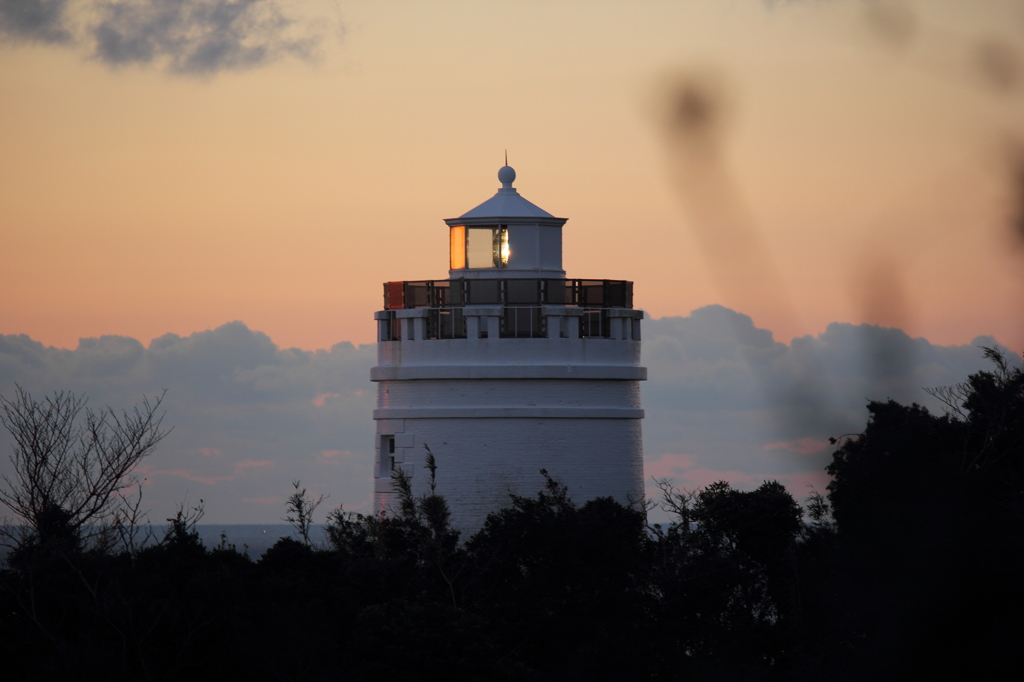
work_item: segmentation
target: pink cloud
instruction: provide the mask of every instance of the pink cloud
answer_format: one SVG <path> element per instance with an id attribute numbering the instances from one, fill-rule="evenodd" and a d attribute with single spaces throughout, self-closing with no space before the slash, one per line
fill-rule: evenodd
<path id="1" fill-rule="evenodd" d="M 268 506 L 272 505 L 276 506 L 283 502 L 283 498 L 279 497 L 263 497 L 259 498 L 242 498 L 243 502 L 250 503 L 248 504 L 264 505 Z"/>
<path id="2" fill-rule="evenodd" d="M 207 485 L 214 485 L 220 482 L 232 481 L 248 469 L 270 467 L 274 464 L 268 460 L 243 460 L 235 464 L 233 475 L 213 476 L 204 476 L 196 474 L 184 469 L 157 470 L 147 466 L 142 466 L 138 468 L 136 473 L 141 476 L 144 484 L 148 485 L 149 479 L 158 476 L 175 476 Z"/>
<path id="3" fill-rule="evenodd" d="M 174 476 L 180 477 L 207 485 L 214 485 L 219 482 L 234 480 L 234 476 L 205 477 L 196 475 L 184 469 L 177 469 L 173 470 L 155 470 L 146 472 L 148 477 L 153 477 L 161 475 Z"/>
<path id="4" fill-rule="evenodd" d="M 735 487 L 744 488 L 754 488 L 761 484 L 765 478 L 758 475 L 752 475 L 737 471 L 725 471 L 710 469 L 702 467 L 693 467 L 669 476 L 676 487 L 691 490 L 699 489 L 718 481 L 726 481 Z M 656 490 L 652 483 L 648 486 Z"/>
<path id="5" fill-rule="evenodd" d="M 272 462 L 268 460 L 243 460 L 235 464 L 234 470 L 235 474 L 239 474 L 249 469 L 269 467 L 273 466 Z"/>
<path id="6" fill-rule="evenodd" d="M 338 463 L 343 458 L 349 458 L 353 457 L 353 452 L 349 450 L 323 450 L 318 453 L 318 460 L 323 463 Z"/>
<path id="7" fill-rule="evenodd" d="M 219 449 L 215 448 L 199 448 L 199 452 L 203 455 L 208 457 L 213 456 L 219 456 L 223 453 Z"/>
<path id="8" fill-rule="evenodd" d="M 339 398 L 341 394 L 337 393 L 321 393 L 316 396 L 311 402 L 314 406 L 319 407 L 323 407 L 325 403 L 328 398 Z"/>
<path id="9" fill-rule="evenodd" d="M 766 480 L 776 480 L 784 485 L 794 497 L 798 503 L 802 503 L 809 495 L 812 489 L 824 494 L 831 479 L 826 472 L 804 472 L 781 476 L 718 470 L 701 467 L 693 467 L 681 471 L 677 469 L 675 475 L 668 475 L 676 488 L 692 491 L 698 490 L 718 481 L 725 481 L 735 488 L 749 490 L 757 488 Z M 645 493 L 649 497 L 660 498 L 661 493 L 654 484 L 653 478 L 662 478 L 667 476 L 648 476 Z M 650 474 L 649 464 L 646 472 Z"/>
<path id="10" fill-rule="evenodd" d="M 764 445 L 765 450 L 785 449 L 798 454 L 816 454 L 821 452 L 827 448 L 830 444 L 830 442 L 807 437 L 795 441 L 781 442 Z"/>
<path id="11" fill-rule="evenodd" d="M 659 479 L 664 478 L 673 478 L 678 476 L 695 465 L 693 457 L 686 454 L 662 454 L 657 461 L 646 461 L 644 464 L 645 475 L 647 479 L 655 478 Z"/>

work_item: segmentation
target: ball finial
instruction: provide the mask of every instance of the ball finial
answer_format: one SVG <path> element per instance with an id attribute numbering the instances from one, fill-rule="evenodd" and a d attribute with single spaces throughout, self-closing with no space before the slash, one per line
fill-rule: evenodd
<path id="1" fill-rule="evenodd" d="M 498 180 L 502 183 L 502 189 L 510 189 L 516 177 L 516 171 L 511 167 L 506 165 L 498 170 Z"/>

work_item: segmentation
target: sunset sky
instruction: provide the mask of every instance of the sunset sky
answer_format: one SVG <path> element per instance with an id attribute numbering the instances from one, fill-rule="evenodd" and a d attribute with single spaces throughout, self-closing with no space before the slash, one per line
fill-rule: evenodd
<path id="1" fill-rule="evenodd" d="M 654 316 L 679 315 L 711 302 L 731 305 L 783 338 L 819 332 L 831 321 L 894 323 L 935 342 L 965 342 L 978 333 L 993 334 L 1012 347 L 1023 347 L 1024 253 L 1011 247 L 1008 148 L 1024 139 L 1024 2 L 952 2 L 591 2 L 580 2 L 278 2 L 281 11 L 296 22 L 288 31 L 314 45 L 308 58 L 285 51 L 253 66 L 180 73 L 159 50 L 148 63 L 104 63 L 87 31 L 99 2 L 69 2 L 70 18 L 82 37 L 68 45 L 4 40 L 0 56 L 0 222 L 3 232 L 0 329 L 71 349 L 81 337 L 120 333 L 147 341 L 168 331 L 185 334 L 239 319 L 285 346 L 324 348 L 342 340 L 370 341 L 382 280 L 446 277 L 447 236 L 442 219 L 457 216 L 492 194 L 506 147 L 524 197 L 569 221 L 565 231 L 565 266 L 571 276 L 633 279 L 639 305 Z M 752 231 L 760 235 L 782 294 L 765 297 L 762 282 L 744 280 L 738 300 L 723 300 L 693 215 L 672 174 L 672 154 L 658 109 L 676 73 L 712 73 L 727 101 L 723 164 Z M 988 80 L 978 55 L 985 45 L 1002 46 L 1013 61 L 1008 88 Z M 871 279 L 888 277 L 890 301 L 873 301 Z"/>
<path id="2" fill-rule="evenodd" d="M 373 342 L 384 280 L 446 278 L 448 239 L 443 219 L 458 216 L 493 194 L 506 148 L 523 196 L 566 219 L 563 262 L 569 276 L 634 280 L 636 305 L 654 318 L 687 316 L 695 309 L 720 303 L 782 341 L 823 334 L 831 323 L 878 324 L 949 347 L 987 334 L 1019 353 L 1024 344 L 1024 1 L 727 0 L 506 2 L 468 1 L 190 0 L 0 2 L 0 335 L 23 335 L 56 349 L 77 349 L 81 338 L 117 335 L 148 343 L 169 332 L 184 337 L 238 320 L 281 347 L 312 350 Z M 682 94 L 695 92 L 707 109 L 696 137 L 676 119 Z"/>

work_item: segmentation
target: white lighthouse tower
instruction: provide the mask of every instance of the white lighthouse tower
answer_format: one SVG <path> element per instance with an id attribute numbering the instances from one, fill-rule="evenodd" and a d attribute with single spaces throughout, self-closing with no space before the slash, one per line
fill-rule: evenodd
<path id="1" fill-rule="evenodd" d="M 576 503 L 606 495 L 626 504 L 643 498 L 640 381 L 646 379 L 646 369 L 640 366 L 640 328 L 643 312 L 632 307 L 632 281 L 567 279 L 562 268 L 562 228 L 567 219 L 555 217 L 523 198 L 512 185 L 517 173 L 506 165 L 497 172 L 502 186 L 490 199 L 457 218 L 447 220 L 451 260 L 448 280 L 387 282 L 384 286 L 384 309 L 374 314 L 378 324 L 378 364 L 370 373 L 377 386 L 374 501 L 377 512 L 397 507 L 391 476 L 398 466 L 409 476 L 416 496 L 427 490 L 426 444 L 435 456 L 437 492 L 447 499 L 456 526 L 474 532 L 490 513 L 509 505 L 511 494 L 534 496 L 544 485 L 541 468 L 566 486 Z"/>

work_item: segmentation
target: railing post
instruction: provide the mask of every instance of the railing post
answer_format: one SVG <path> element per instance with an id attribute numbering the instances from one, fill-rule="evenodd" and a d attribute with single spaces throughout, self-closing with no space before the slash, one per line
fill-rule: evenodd
<path id="1" fill-rule="evenodd" d="M 553 306 L 546 306 L 550 311 L 548 318 L 548 337 L 553 338 L 580 339 L 580 322 L 583 317 L 583 310 L 579 308 L 551 305 Z M 556 324 L 552 325 L 553 320 Z"/>
<path id="2" fill-rule="evenodd" d="M 627 309 L 609 309 L 607 313 L 611 319 L 612 325 L 612 338 L 624 340 L 639 340 L 639 326 L 637 321 L 642 319 L 643 315 L 642 311 Z"/>
<path id="3" fill-rule="evenodd" d="M 473 339 L 480 338 L 480 333 L 486 330 L 488 338 L 498 338 L 500 327 L 500 317 L 503 311 L 501 306 L 468 305 L 463 307 L 463 313 L 466 317 L 467 329 L 467 337 Z"/>
<path id="4" fill-rule="evenodd" d="M 567 309 L 565 306 L 549 305 L 541 306 L 541 314 L 546 320 L 546 338 L 561 338 L 563 324 L 566 314 Z"/>
<path id="5" fill-rule="evenodd" d="M 429 314 L 429 309 L 423 308 L 416 308 L 412 309 L 404 309 L 395 311 L 396 318 L 402 321 L 402 341 L 424 340 L 426 336 L 426 319 Z"/>
<path id="6" fill-rule="evenodd" d="M 377 322 L 378 326 L 378 341 L 390 341 L 394 340 L 391 331 L 391 325 L 394 324 L 394 311 L 388 310 L 374 312 L 374 318 Z"/>
<path id="7" fill-rule="evenodd" d="M 465 315 L 467 334 L 467 339 L 479 339 L 480 321 L 480 317 L 476 315 L 471 315 L 467 314 Z"/>

